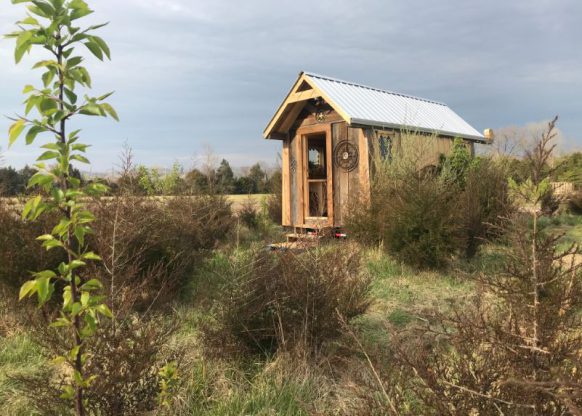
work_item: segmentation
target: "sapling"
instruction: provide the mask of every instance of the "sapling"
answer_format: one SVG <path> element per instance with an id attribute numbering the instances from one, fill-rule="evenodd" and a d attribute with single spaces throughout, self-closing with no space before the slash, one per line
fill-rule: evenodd
<path id="1" fill-rule="evenodd" d="M 81 45 L 100 60 L 111 57 L 107 43 L 93 33 L 105 24 L 81 28 L 77 21 L 93 12 L 84 0 L 12 0 L 13 4 L 25 4 L 27 11 L 26 17 L 18 22 L 18 30 L 5 36 L 16 40 L 15 59 L 17 63 L 34 48 L 43 49 L 47 57 L 34 64 L 33 68 L 43 71 L 41 86 L 24 86 L 25 104 L 24 114 L 15 116 L 9 131 L 9 146 L 23 135 L 28 146 L 42 134 L 53 138 L 41 147 L 45 150 L 37 159 L 36 172 L 29 181 L 28 187 L 39 189 L 38 195 L 27 201 L 22 212 L 23 219 L 33 221 L 46 212 L 57 212 L 61 216 L 51 233 L 37 238 L 47 250 L 64 250 L 67 260 L 61 263 L 56 270 L 44 270 L 33 273 L 33 279 L 23 284 L 20 291 L 20 300 L 36 294 L 39 307 L 47 303 L 54 295 L 57 281 L 62 288 L 62 305 L 59 317 L 50 324 L 70 333 L 68 345 L 64 346 L 67 353 L 55 359 L 56 363 L 68 365 L 71 369 L 69 383 L 63 387 L 62 398 L 73 400 L 77 416 L 87 414 L 84 393 L 96 376 L 83 371 L 87 360 L 86 345 L 95 333 L 100 319 L 112 317 L 111 311 L 98 294 L 103 285 L 98 279 L 88 276 L 84 269 L 88 262 L 101 260 L 99 256 L 89 250 L 86 237 L 92 233 L 91 224 L 95 218 L 87 206 L 87 198 L 101 196 L 108 188 L 99 183 L 84 184 L 73 173 L 73 163 L 90 164 L 85 154 L 89 146 L 80 142 L 79 130 L 68 132 L 71 121 L 81 115 L 118 118 L 112 106 L 105 102 L 111 93 L 96 97 L 86 95 L 80 96 L 80 88 L 91 89 L 91 78 L 77 49 Z"/>

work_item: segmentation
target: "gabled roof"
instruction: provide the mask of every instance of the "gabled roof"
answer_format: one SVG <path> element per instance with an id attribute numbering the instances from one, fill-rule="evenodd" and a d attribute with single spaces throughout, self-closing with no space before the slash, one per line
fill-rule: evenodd
<path id="1" fill-rule="evenodd" d="M 463 138 L 476 141 L 485 141 L 485 137 L 465 121 L 445 104 L 429 100 L 383 90 L 302 71 L 290 92 L 265 130 L 264 138 L 277 138 L 282 134 L 286 134 L 308 99 L 322 97 L 348 124 L 410 130 Z"/>

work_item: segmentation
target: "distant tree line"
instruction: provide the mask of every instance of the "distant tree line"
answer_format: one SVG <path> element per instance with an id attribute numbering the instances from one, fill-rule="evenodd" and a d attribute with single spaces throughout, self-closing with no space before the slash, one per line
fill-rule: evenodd
<path id="1" fill-rule="evenodd" d="M 281 171 L 269 173 L 258 163 L 254 165 L 244 174 L 236 176 L 227 160 L 223 159 L 217 168 L 195 169 L 185 173 L 179 164 L 174 164 L 171 170 L 165 173 L 155 168 L 149 168 L 142 165 L 126 170 L 117 179 L 91 178 L 82 178 L 86 181 L 99 181 L 107 183 L 111 189 L 111 194 L 125 190 L 137 195 L 151 196 L 164 195 L 204 194 L 208 193 L 223 194 L 259 194 L 276 193 L 281 187 Z M 27 167 L 17 170 L 11 167 L 0 168 L 0 196 L 11 197 L 27 194 L 26 185 L 29 179 L 35 172 L 35 168 Z M 81 179 L 81 173 L 76 170 L 75 175 Z"/>

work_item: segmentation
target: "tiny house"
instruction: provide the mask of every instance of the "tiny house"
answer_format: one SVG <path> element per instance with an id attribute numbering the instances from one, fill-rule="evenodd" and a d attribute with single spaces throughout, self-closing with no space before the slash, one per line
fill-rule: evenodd
<path id="1" fill-rule="evenodd" d="M 445 104 L 429 100 L 369 87 L 307 72 L 302 72 L 264 131 L 265 139 L 282 140 L 282 225 L 299 229 L 341 228 L 351 197 L 370 194 L 370 161 L 372 149 L 379 148 L 383 154 L 390 154 L 392 145 L 404 138 L 408 140 L 426 140 L 427 134 L 436 139 L 432 140 L 425 165 L 437 164 L 440 155 L 450 152 L 454 138 L 462 138 L 473 153 L 475 143 L 485 142 L 485 137 L 472 127 Z"/>

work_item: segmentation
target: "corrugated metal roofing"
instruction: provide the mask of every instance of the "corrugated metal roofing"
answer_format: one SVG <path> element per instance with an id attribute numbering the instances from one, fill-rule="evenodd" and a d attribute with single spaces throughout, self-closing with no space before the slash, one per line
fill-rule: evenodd
<path id="1" fill-rule="evenodd" d="M 326 95 L 332 106 L 337 106 L 350 117 L 350 124 L 388 127 L 435 133 L 475 140 L 484 141 L 484 136 L 465 121 L 445 104 L 429 100 L 387 91 L 336 79 L 312 73 L 305 72 L 304 74 L 320 91 Z"/>

